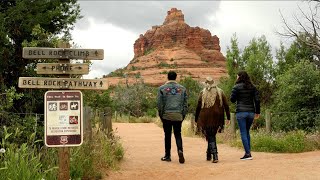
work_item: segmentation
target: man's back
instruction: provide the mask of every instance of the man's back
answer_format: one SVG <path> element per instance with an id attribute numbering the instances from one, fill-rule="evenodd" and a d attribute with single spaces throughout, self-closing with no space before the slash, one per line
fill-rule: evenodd
<path id="1" fill-rule="evenodd" d="M 158 96 L 158 103 L 159 116 L 166 119 L 171 120 L 183 120 L 187 112 L 187 101 L 186 88 L 174 81 L 169 81 L 163 85 L 159 87 Z"/>

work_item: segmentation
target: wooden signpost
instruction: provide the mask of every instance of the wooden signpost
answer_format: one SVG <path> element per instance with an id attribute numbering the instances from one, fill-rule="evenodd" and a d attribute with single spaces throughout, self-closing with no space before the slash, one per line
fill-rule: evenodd
<path id="1" fill-rule="evenodd" d="M 45 144 L 49 147 L 59 147 L 59 171 L 58 180 L 70 180 L 70 157 L 68 147 L 81 145 L 83 137 L 82 112 L 83 107 L 81 91 L 73 91 L 76 90 L 104 90 L 108 89 L 108 83 L 102 79 L 90 79 L 70 78 L 70 74 L 88 74 L 90 65 L 77 63 L 73 64 L 70 63 L 70 59 L 99 60 L 103 60 L 104 56 L 104 49 L 71 49 L 69 43 L 59 43 L 59 48 L 29 47 L 23 48 L 23 58 L 28 59 L 59 59 L 59 63 L 41 63 L 37 64 L 37 74 L 55 74 L 59 75 L 59 78 L 40 77 L 19 77 L 19 88 L 57 89 L 61 89 L 54 91 L 47 91 L 45 95 Z"/>
<path id="2" fill-rule="evenodd" d="M 83 59 L 88 60 L 92 59 L 97 60 L 103 60 L 104 56 L 104 52 L 103 49 L 82 49 L 62 48 L 52 48 L 32 47 L 24 47 L 22 56 L 26 59 Z"/>
<path id="3" fill-rule="evenodd" d="M 88 74 L 89 72 L 89 64 L 78 64 L 80 63 L 73 64 L 67 63 L 63 64 L 57 63 L 38 63 L 37 66 L 37 74 Z"/>
<path id="4" fill-rule="evenodd" d="M 49 89 L 67 89 L 88 90 L 104 90 L 108 89 L 108 84 L 106 80 L 94 79 L 86 79 L 66 78 L 57 78 L 37 77 L 20 77 L 19 80 L 19 87 L 22 88 L 28 88 Z"/>

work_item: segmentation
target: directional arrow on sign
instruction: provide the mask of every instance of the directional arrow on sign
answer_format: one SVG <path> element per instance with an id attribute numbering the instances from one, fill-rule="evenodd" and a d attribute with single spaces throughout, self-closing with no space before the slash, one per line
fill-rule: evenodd
<path id="1" fill-rule="evenodd" d="M 65 64 L 59 63 L 38 63 L 37 66 L 37 74 L 88 74 L 89 72 L 89 64 L 85 63 L 86 64 L 75 63 L 77 64 L 63 63 Z"/>

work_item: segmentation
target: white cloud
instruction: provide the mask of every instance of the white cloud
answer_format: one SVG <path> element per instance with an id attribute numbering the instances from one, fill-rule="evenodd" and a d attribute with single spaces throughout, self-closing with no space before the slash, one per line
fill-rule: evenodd
<path id="1" fill-rule="evenodd" d="M 281 41 L 289 43 L 288 39 L 283 39 L 274 32 L 281 31 L 283 25 L 281 21 L 280 10 L 286 19 L 292 22 L 292 18 L 293 14 L 299 11 L 298 4 L 303 10 L 307 7 L 309 3 L 296 1 L 224 1 L 218 2 L 214 1 L 202 1 L 196 2 L 188 1 L 184 2 L 180 1 L 172 2 L 149 1 L 137 2 L 115 2 L 105 1 L 85 3 L 85 1 L 80 3 L 85 17 L 77 23 L 73 35 L 74 42 L 83 48 L 98 49 L 104 49 L 105 56 L 103 61 L 94 61 L 89 75 L 84 78 L 99 78 L 118 68 L 126 66 L 134 56 L 133 45 L 139 34 L 143 34 L 154 25 L 160 25 L 164 21 L 166 13 L 170 8 L 175 7 L 181 10 L 185 15 L 186 23 L 192 26 L 198 26 L 209 30 L 213 35 L 217 35 L 220 39 L 220 46 L 224 55 L 234 32 L 236 32 L 238 38 L 239 46 L 242 50 L 252 38 L 265 35 L 272 48 L 273 52 L 279 45 Z"/>
<path id="2" fill-rule="evenodd" d="M 133 50 L 133 45 L 138 36 L 130 31 L 125 30 L 117 27 L 111 24 L 100 24 L 96 23 L 94 19 L 90 18 L 88 22 L 89 22 L 87 29 L 75 29 L 72 34 L 73 34 L 73 39 L 77 46 L 81 46 L 78 48 L 97 49 L 104 49 L 104 60 L 92 60 L 93 64 L 90 71 L 89 75 L 85 75 L 84 78 L 100 78 L 104 75 L 118 68 L 121 68 L 127 65 L 134 55 Z"/>
<path id="3" fill-rule="evenodd" d="M 227 46 L 230 44 L 230 40 L 233 34 L 236 33 L 238 38 L 239 46 L 242 49 L 247 45 L 252 38 L 257 37 L 255 38 L 265 35 L 267 40 L 270 44 L 273 50 L 278 47 L 281 41 L 285 43 L 289 40 L 285 39 L 276 34 L 276 31 L 282 31 L 282 26 L 283 26 L 280 14 L 280 10 L 285 18 L 291 20 L 293 12 L 298 12 L 298 5 L 303 8 L 305 8 L 307 4 L 296 1 L 222 1 L 219 9 L 216 14 L 212 15 L 210 18 L 211 22 L 215 25 L 209 29 L 212 33 L 217 35 L 220 39 L 220 43 L 223 54 L 224 52 L 225 54 Z"/>

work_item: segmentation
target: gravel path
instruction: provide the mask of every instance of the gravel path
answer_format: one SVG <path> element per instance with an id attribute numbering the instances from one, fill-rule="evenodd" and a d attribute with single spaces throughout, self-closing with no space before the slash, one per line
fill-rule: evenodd
<path id="1" fill-rule="evenodd" d="M 162 128 L 152 123 L 114 123 L 113 126 L 116 132 L 121 138 L 122 143 L 125 149 L 125 155 L 120 166 L 120 170 L 116 171 L 107 172 L 104 179 L 125 180 L 160 180 L 164 179 L 173 180 L 184 180 L 229 179 L 281 179 L 292 180 L 297 179 L 310 180 L 320 180 L 320 151 L 292 154 L 280 154 L 272 153 L 252 152 L 253 160 L 242 161 L 239 159 L 243 154 L 243 150 L 231 147 L 224 144 L 218 144 L 219 160 L 217 164 L 206 161 L 206 144 L 205 140 L 198 138 L 183 137 L 184 155 L 186 160 L 185 164 L 179 164 L 175 142 L 172 134 L 172 147 L 171 151 L 172 157 L 172 162 L 163 162 L 159 159 L 164 155 L 164 136 Z"/>

